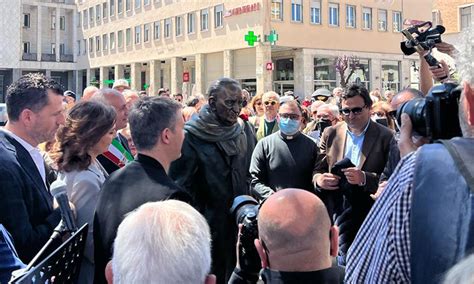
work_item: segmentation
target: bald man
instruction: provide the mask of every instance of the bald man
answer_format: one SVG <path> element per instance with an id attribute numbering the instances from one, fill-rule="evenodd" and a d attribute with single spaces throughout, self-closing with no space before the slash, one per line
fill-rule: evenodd
<path id="1" fill-rule="evenodd" d="M 89 86 L 84 89 L 81 99 L 82 100 L 86 101 L 89 100 L 93 97 L 95 93 L 99 91 L 99 90 L 97 87 L 93 86 Z"/>
<path id="2" fill-rule="evenodd" d="M 264 283 L 343 283 L 344 271 L 342 267 L 332 267 L 332 257 L 337 256 L 338 244 L 338 231 L 336 227 L 331 225 L 330 219 L 324 204 L 316 195 L 301 189 L 284 189 L 270 196 L 262 206 L 258 218 L 259 238 L 254 241 L 261 260 L 262 266 L 261 276 Z M 237 268 L 229 284 L 244 283 L 246 272 Z"/>

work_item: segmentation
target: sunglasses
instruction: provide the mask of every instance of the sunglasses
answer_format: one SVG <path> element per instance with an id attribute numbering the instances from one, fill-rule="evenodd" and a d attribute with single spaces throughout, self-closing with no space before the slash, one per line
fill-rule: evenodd
<path id="1" fill-rule="evenodd" d="M 262 102 L 260 101 L 258 102 L 256 102 L 255 105 L 260 106 L 262 105 Z"/>
<path id="2" fill-rule="evenodd" d="M 288 118 L 292 120 L 298 120 L 300 117 L 300 115 L 296 114 L 286 113 L 282 113 L 278 115 L 282 118 L 288 119 L 286 118 Z"/>
<path id="3" fill-rule="evenodd" d="M 276 105 L 276 101 L 266 101 L 263 103 L 267 106 L 271 104 L 272 106 Z"/>
<path id="4" fill-rule="evenodd" d="M 362 107 L 356 107 L 351 109 L 347 108 L 341 109 L 340 111 L 342 114 L 347 116 L 350 115 L 351 111 L 354 115 L 358 115 L 361 114 L 361 113 L 366 106 L 365 105 Z"/>

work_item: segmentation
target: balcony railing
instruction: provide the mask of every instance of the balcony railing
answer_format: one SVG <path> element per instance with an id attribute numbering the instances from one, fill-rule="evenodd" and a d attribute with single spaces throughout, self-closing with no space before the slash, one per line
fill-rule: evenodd
<path id="1" fill-rule="evenodd" d="M 61 54 L 60 57 L 60 61 L 63 62 L 73 62 L 73 55 L 71 54 Z"/>
<path id="2" fill-rule="evenodd" d="M 54 54 L 50 54 L 42 53 L 41 60 L 41 61 L 45 61 L 54 62 L 56 61 L 56 55 Z"/>
<path id="3" fill-rule="evenodd" d="M 27 61 L 37 61 L 37 53 L 23 53 L 22 58 L 22 60 Z"/>

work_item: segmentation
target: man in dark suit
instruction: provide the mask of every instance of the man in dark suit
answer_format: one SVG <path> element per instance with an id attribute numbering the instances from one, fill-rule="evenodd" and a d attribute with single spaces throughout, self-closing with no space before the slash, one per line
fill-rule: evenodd
<path id="1" fill-rule="evenodd" d="M 130 162 L 134 160 L 130 150 L 126 137 L 119 133 L 117 135 L 113 140 L 107 152 L 98 156 L 97 159 L 109 174 L 123 167 Z M 98 91 L 93 97 L 93 99 L 98 99 L 113 107 L 116 111 L 117 115 L 116 122 L 116 132 L 127 127 L 129 110 L 124 97 L 120 92 L 114 89 L 105 88 Z"/>
<path id="2" fill-rule="evenodd" d="M 379 178 L 387 162 L 391 145 L 396 143 L 391 130 L 377 123 L 370 121 L 372 101 L 367 90 L 363 87 L 358 85 L 352 85 L 346 91 L 341 100 L 341 112 L 344 122 L 326 129 L 321 139 L 320 150 L 320 160 L 317 165 L 313 179 L 321 197 L 327 207 L 331 217 L 335 218 L 336 223 L 340 228 L 340 263 L 344 263 L 345 255 L 357 232 L 374 202 L 370 195 L 377 191 Z M 347 157 L 355 166 L 343 170 L 344 177 L 349 185 L 344 188 L 339 188 L 341 177 L 331 173 L 332 166 Z"/>
<path id="3" fill-rule="evenodd" d="M 29 262 L 48 240 L 60 220 L 60 211 L 53 208 L 53 198 L 49 192 L 47 187 L 45 167 L 44 161 L 37 147 L 38 144 L 52 139 L 60 125 L 64 124 L 63 97 L 63 92 L 60 85 L 41 74 L 26 74 L 8 88 L 6 99 L 7 111 L 9 119 L 4 129 L 0 129 L 0 221 L 11 234 L 20 258 L 25 263 Z"/>
<path id="4" fill-rule="evenodd" d="M 184 122 L 180 104 L 167 98 L 155 97 L 144 97 L 139 100 L 132 109 L 130 115 L 130 122 L 131 134 L 138 152 L 137 156 L 134 161 L 114 173 L 104 185 L 97 204 L 94 222 L 95 277 L 95 283 L 106 283 L 104 272 L 107 263 L 112 256 L 112 248 L 118 227 L 127 213 L 132 211 L 144 203 L 169 199 L 178 199 L 186 201 L 190 199 L 186 193 L 168 177 L 167 173 L 171 162 L 181 157 L 181 148 L 184 138 Z"/>

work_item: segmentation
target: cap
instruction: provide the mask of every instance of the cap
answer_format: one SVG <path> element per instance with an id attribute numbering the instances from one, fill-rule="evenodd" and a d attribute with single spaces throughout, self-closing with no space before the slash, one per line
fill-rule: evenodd
<path id="1" fill-rule="evenodd" d="M 68 96 L 74 99 L 75 101 L 76 99 L 76 94 L 73 92 L 69 90 L 65 91 L 63 94 L 64 96 Z"/>
<path id="2" fill-rule="evenodd" d="M 128 81 L 124 79 L 117 79 L 119 80 L 115 80 L 113 84 L 113 89 L 120 87 L 122 87 L 126 89 L 130 89 L 130 87 Z"/>
<path id="3" fill-rule="evenodd" d="M 320 88 L 313 92 L 313 94 L 311 96 L 314 100 L 327 101 L 332 95 L 330 91 L 328 89 L 324 88 Z"/>

